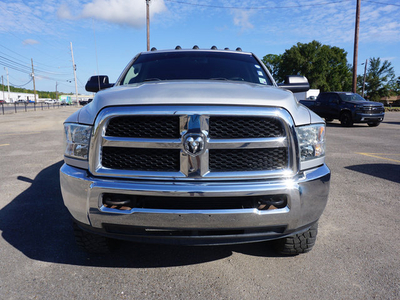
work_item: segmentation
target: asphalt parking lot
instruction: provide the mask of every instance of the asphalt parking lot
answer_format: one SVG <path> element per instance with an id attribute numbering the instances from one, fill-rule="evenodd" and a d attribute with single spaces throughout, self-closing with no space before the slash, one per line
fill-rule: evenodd
<path id="1" fill-rule="evenodd" d="M 122 242 L 112 255 L 89 255 L 76 249 L 68 214 L 62 203 L 58 171 L 62 164 L 63 140 L 63 122 L 77 107 L 63 107 L 58 109 L 0 115 L 0 299 L 400 299 L 400 293 L 400 113 L 387 113 L 384 122 L 375 129 L 362 124 L 345 129 L 336 122 L 327 125 L 327 163 L 332 171 L 331 191 L 328 204 L 319 224 L 319 233 L 316 245 L 310 253 L 293 257 L 277 257 L 267 243 L 212 247 L 188 247 L 149 245 Z"/>

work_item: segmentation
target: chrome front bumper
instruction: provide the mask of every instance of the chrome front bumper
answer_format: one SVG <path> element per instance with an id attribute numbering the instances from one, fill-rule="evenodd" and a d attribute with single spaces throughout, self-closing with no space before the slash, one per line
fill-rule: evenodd
<path id="1" fill-rule="evenodd" d="M 386 113 L 376 114 L 372 114 L 356 113 L 354 117 L 354 122 L 359 123 L 375 122 L 379 122 L 383 121 L 385 114 Z"/>
<path id="2" fill-rule="evenodd" d="M 90 175 L 86 170 L 80 169 L 64 164 L 60 171 L 61 190 L 65 205 L 74 219 L 86 229 L 92 230 L 102 234 L 114 237 L 135 240 L 134 236 L 127 236 L 123 234 L 106 232 L 107 225 L 137 228 L 144 228 L 150 230 L 182 230 L 195 232 L 199 230 L 231 230 L 242 229 L 246 230 L 281 227 L 283 231 L 276 234 L 269 234 L 267 229 L 264 234 L 247 235 L 242 237 L 236 234 L 232 236 L 226 235 L 219 242 L 215 242 L 213 236 L 202 238 L 200 244 L 208 244 L 236 242 L 277 238 L 303 230 L 319 219 L 327 203 L 330 181 L 330 169 L 325 165 L 303 172 L 293 178 L 282 180 L 268 180 L 213 182 L 162 182 L 97 178 Z M 200 210 L 140 209 L 136 208 L 125 211 L 103 207 L 102 198 L 103 193 L 172 197 L 227 197 L 273 195 L 287 195 L 287 207 L 272 210 L 244 209 Z M 194 240 L 196 236 L 185 236 L 183 240 Z M 178 239 L 172 236 L 162 238 Z M 142 235 L 138 238 L 147 238 Z"/>

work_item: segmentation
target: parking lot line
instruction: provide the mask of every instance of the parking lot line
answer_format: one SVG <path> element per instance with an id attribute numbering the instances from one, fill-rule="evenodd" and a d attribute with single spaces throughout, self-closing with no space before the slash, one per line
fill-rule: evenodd
<path id="1" fill-rule="evenodd" d="M 400 156 L 400 154 L 396 154 L 382 153 L 356 153 L 359 154 L 367 156 L 381 159 L 385 160 L 392 161 L 400 163 L 400 160 L 393 159 L 385 157 L 383 156 Z"/>
<path id="2" fill-rule="evenodd" d="M 5 146 L 9 146 L 11 144 L 0 144 L 0 147 Z"/>
<path id="3" fill-rule="evenodd" d="M 42 132 L 38 131 L 33 131 L 31 132 L 27 132 L 23 133 L 17 132 L 14 133 L 0 134 L 0 137 L 5 136 L 15 136 L 28 135 L 40 133 Z"/>

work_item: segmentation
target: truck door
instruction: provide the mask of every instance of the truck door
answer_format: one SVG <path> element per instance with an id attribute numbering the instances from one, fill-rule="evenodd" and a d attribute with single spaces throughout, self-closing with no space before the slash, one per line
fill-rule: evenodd
<path id="1" fill-rule="evenodd" d="M 327 118 L 326 113 L 326 112 L 328 109 L 328 104 L 329 94 L 325 93 L 327 94 L 322 94 L 316 99 L 314 110 L 320 117 Z"/>
<path id="2" fill-rule="evenodd" d="M 327 111 L 328 117 L 326 118 L 334 119 L 338 119 L 340 114 L 340 99 L 339 95 L 335 94 L 336 93 L 333 93 L 329 94 L 329 95 Z"/>

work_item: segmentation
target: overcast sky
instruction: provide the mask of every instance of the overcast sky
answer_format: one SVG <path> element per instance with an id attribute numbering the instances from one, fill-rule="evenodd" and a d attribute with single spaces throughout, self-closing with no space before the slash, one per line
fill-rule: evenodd
<path id="1" fill-rule="evenodd" d="M 71 53 L 72 43 L 77 73 L 78 93 L 85 93 L 84 86 L 88 78 L 95 74 L 109 75 L 112 82 L 116 80 L 129 61 L 138 53 L 146 50 L 146 25 L 145 0 L 32 0 L 28 1 L 0 1 L 0 72 L 6 84 L 6 66 L 9 73 L 9 80 L 12 85 L 33 89 L 31 78 L 31 59 L 33 59 L 37 89 L 54 91 L 57 85 L 59 92 L 75 92 Z M 151 20 L 150 31 L 151 46 L 160 49 L 171 49 L 178 45 L 188 49 L 197 44 L 200 48 L 209 48 L 214 45 L 220 48 L 233 48 L 240 47 L 245 51 L 253 52 L 260 58 L 267 54 L 280 54 L 299 42 L 306 43 L 316 40 L 323 44 L 340 47 L 347 51 L 349 64 L 353 63 L 354 36 L 356 0 L 273 0 L 269 1 L 251 0 L 151 0 L 150 7 Z M 380 0 L 372 1 L 362 0 L 358 65 L 358 73 L 362 74 L 364 70 L 363 61 L 374 56 L 390 61 L 395 68 L 396 76 L 400 76 L 400 2 L 396 0 Z"/>

